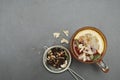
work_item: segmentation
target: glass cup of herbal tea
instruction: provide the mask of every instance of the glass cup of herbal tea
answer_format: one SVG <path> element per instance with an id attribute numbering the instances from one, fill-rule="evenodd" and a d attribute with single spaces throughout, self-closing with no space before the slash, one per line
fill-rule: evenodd
<path id="1" fill-rule="evenodd" d="M 103 72 L 107 73 L 109 71 L 109 67 L 103 62 L 103 58 L 106 52 L 107 45 L 107 41 L 106 38 L 102 32 L 98 29 L 94 27 L 88 26 L 84 26 L 86 27 L 83 27 L 77 30 L 73 35 L 70 41 L 70 49 L 73 56 L 76 59 L 81 62 L 86 63 L 91 63 L 89 64 L 95 63 L 100 67 Z"/>

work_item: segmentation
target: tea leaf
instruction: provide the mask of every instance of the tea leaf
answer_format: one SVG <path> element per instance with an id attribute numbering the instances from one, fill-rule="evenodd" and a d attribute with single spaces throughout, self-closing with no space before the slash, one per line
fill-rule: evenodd
<path id="1" fill-rule="evenodd" d="M 92 55 L 90 55 L 90 59 L 93 60 L 94 56 Z"/>
<path id="2" fill-rule="evenodd" d="M 93 61 L 95 61 L 101 57 L 101 56 L 102 55 L 98 54 L 93 57 Z"/>

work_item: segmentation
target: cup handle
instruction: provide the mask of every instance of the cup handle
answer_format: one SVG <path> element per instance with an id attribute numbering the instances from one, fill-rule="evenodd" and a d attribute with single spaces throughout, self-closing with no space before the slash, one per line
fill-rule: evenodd
<path id="1" fill-rule="evenodd" d="M 107 73 L 109 71 L 109 67 L 105 64 L 103 60 L 100 60 L 100 61 L 96 63 L 101 69 L 104 73 Z"/>

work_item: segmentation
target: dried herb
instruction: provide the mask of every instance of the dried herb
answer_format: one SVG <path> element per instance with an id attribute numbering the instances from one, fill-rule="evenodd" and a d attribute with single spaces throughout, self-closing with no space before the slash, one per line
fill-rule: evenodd
<path id="1" fill-rule="evenodd" d="M 100 54 L 95 54 L 97 55 L 94 55 L 92 60 L 94 61 L 98 60 L 101 56 Z"/>
<path id="2" fill-rule="evenodd" d="M 67 64 L 64 62 L 67 61 L 68 56 L 66 51 L 64 49 L 58 48 L 53 48 L 48 52 L 47 57 L 47 64 L 51 65 L 52 67 L 59 68 L 65 68 Z M 64 67 L 61 65 L 66 65 Z"/>

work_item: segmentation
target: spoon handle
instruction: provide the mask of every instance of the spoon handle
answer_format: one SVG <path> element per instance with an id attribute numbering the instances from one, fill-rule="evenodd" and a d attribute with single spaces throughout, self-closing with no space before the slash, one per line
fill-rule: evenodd
<path id="1" fill-rule="evenodd" d="M 79 80 L 80 77 L 81 80 L 85 80 L 85 79 L 73 70 L 70 68 L 68 68 L 68 70 L 76 80 Z M 78 79 L 78 77 L 79 77 L 79 78 Z"/>

